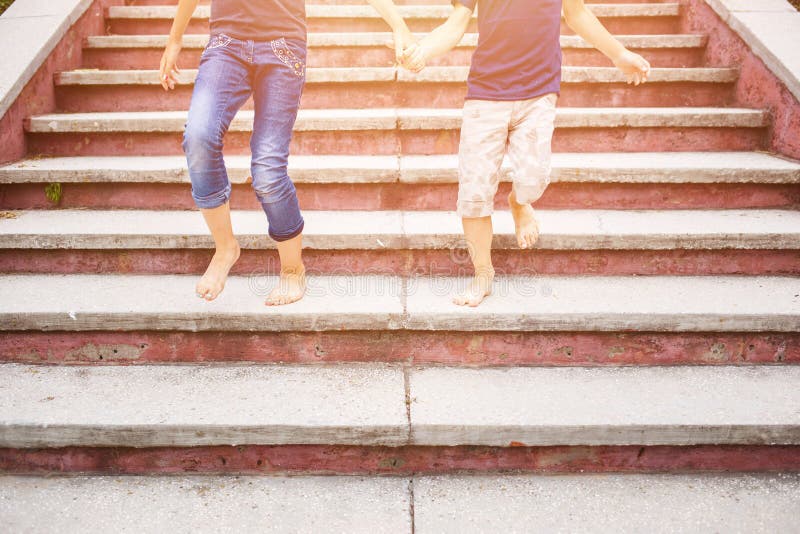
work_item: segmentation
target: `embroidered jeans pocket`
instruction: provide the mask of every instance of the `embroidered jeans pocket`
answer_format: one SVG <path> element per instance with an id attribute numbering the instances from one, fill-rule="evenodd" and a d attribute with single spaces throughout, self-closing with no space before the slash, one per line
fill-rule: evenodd
<path id="1" fill-rule="evenodd" d="M 206 50 L 225 47 L 232 41 L 232 38 L 226 35 L 222 34 L 217 34 L 215 35 L 211 35 L 205 49 Z"/>
<path id="2" fill-rule="evenodd" d="M 300 77 L 304 76 L 305 70 L 305 62 L 296 55 L 289 47 L 284 37 L 280 38 L 272 41 L 271 44 L 273 50 L 277 58 L 291 69 L 296 76 Z"/>

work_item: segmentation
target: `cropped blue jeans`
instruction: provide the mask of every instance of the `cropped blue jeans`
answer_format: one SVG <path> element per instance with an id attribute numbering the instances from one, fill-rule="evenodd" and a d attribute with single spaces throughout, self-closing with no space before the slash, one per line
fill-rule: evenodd
<path id="1" fill-rule="evenodd" d="M 252 186 L 268 220 L 268 233 L 275 241 L 285 241 L 298 235 L 303 231 L 304 222 L 299 207 L 295 188 L 287 172 L 290 142 L 305 81 L 306 43 L 282 38 L 271 41 L 238 40 L 223 34 L 213 34 L 202 54 L 183 137 L 183 148 L 186 154 L 194 201 L 199 208 L 215 208 L 227 202 L 232 191 L 223 157 L 223 138 L 236 114 L 252 94 L 254 102 L 254 123 L 250 141 Z"/>

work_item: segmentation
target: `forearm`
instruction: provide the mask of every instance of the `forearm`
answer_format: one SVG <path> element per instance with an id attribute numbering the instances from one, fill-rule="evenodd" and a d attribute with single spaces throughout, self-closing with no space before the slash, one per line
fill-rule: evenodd
<path id="1" fill-rule="evenodd" d="M 368 2 L 381 16 L 391 28 L 394 32 L 401 31 L 409 32 L 408 28 L 404 20 L 401 16 L 396 6 L 392 0 L 368 0 Z"/>
<path id="2" fill-rule="evenodd" d="M 179 0 L 175 17 L 170 31 L 169 38 L 170 43 L 180 44 L 186 29 L 199 2 L 199 0 Z"/>
<path id="3" fill-rule="evenodd" d="M 568 26 L 577 34 L 608 57 L 613 59 L 620 56 L 626 49 L 602 24 L 592 12 L 584 6 L 580 6 L 579 8 L 570 10 L 565 10 L 565 20 Z"/>
<path id="4" fill-rule="evenodd" d="M 457 46 L 463 37 L 467 29 L 473 12 L 463 6 L 456 6 L 454 13 L 450 18 L 441 25 L 432 31 L 420 41 L 420 46 L 424 48 L 428 59 L 440 56 L 448 52 Z"/>

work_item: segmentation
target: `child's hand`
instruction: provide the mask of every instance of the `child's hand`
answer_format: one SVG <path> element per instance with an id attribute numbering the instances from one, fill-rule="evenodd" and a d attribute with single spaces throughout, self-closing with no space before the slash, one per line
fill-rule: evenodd
<path id="1" fill-rule="evenodd" d="M 181 48 L 181 44 L 177 43 L 169 42 L 166 47 L 160 62 L 159 76 L 159 80 L 165 91 L 173 89 L 178 81 L 177 76 L 180 72 L 177 65 L 177 61 Z"/>
<path id="2" fill-rule="evenodd" d="M 417 40 L 407 28 L 396 30 L 393 34 L 393 43 L 389 46 L 395 50 L 395 59 L 397 64 L 403 64 L 403 56 L 407 49 L 416 45 Z"/>
<path id="3" fill-rule="evenodd" d="M 428 57 L 427 50 L 423 44 L 415 44 L 404 51 L 401 64 L 407 69 L 412 72 L 417 73 L 421 71 L 425 68 Z"/>
<path id="4" fill-rule="evenodd" d="M 626 49 L 621 55 L 613 60 L 616 67 L 625 74 L 628 85 L 632 83 L 636 85 L 646 82 L 651 68 L 649 63 L 641 56 Z"/>

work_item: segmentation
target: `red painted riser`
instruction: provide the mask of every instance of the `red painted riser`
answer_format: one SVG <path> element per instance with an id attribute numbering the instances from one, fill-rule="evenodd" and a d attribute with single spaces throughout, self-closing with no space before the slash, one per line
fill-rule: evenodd
<path id="1" fill-rule="evenodd" d="M 553 150 L 557 152 L 588 152 L 695 151 L 756 150 L 763 147 L 764 129 L 751 128 L 621 128 L 557 129 L 553 141 Z M 290 148 L 292 154 L 392 155 L 456 154 L 458 147 L 459 130 L 393 131 L 370 131 L 322 132 L 296 132 Z M 171 155 L 182 154 L 181 133 L 149 133 L 73 134 L 37 134 L 28 136 L 29 154 L 59 156 L 129 155 Z M 226 137 L 226 154 L 249 154 L 249 132 L 230 132 Z"/>
<path id="2" fill-rule="evenodd" d="M 800 251 L 794 250 L 569 250 L 496 250 L 493 256 L 495 268 L 502 274 L 553 275 L 800 275 Z M 71 273 L 203 274 L 211 257 L 211 249 L 53 250 L 0 250 L 0 273 Z M 313 273 L 340 273 L 344 270 L 355 273 L 406 275 L 410 274 L 470 276 L 472 270 L 463 251 L 421 250 L 376 251 L 368 250 L 314 250 L 305 248 L 304 255 L 307 268 Z M 279 273 L 279 265 L 275 251 L 246 250 L 233 270 L 234 274 L 248 275 L 254 272 Z"/>
<path id="3" fill-rule="evenodd" d="M 328 47 L 328 48 L 310 48 L 307 63 L 309 67 L 385 67 L 394 65 L 394 52 L 384 47 Z M 155 69 L 159 64 L 163 49 L 159 48 L 143 49 L 134 48 L 126 49 L 92 49 L 84 48 L 83 53 L 83 67 L 113 70 L 120 69 Z M 702 65 L 703 48 L 683 49 L 662 49 L 633 49 L 646 57 L 653 67 L 663 68 L 670 67 L 697 67 Z M 589 49 L 564 49 L 562 59 L 563 65 L 592 66 L 611 66 L 610 61 L 598 51 Z M 428 66 L 469 66 L 473 51 L 469 49 L 458 49 L 429 62 Z M 184 68 L 197 68 L 202 50 L 194 49 L 184 49 L 180 55 L 179 65 Z"/>
<path id="4" fill-rule="evenodd" d="M 462 107 L 466 93 L 466 85 L 462 83 L 419 83 L 387 82 L 351 83 L 308 83 L 304 90 L 301 107 L 311 109 L 352 108 L 423 107 L 447 108 Z M 727 106 L 733 99 L 733 84 L 691 82 L 687 83 L 651 83 L 636 87 L 623 83 L 563 84 L 559 105 L 563 107 L 680 107 L 686 106 L 707 107 Z M 137 111 L 165 111 L 189 108 L 193 85 L 182 85 L 167 94 L 160 85 L 113 86 L 59 86 L 56 95 L 57 106 L 62 112 Z M 252 110 L 252 100 L 244 106 Z"/>
<path id="5" fill-rule="evenodd" d="M 0 449 L 0 473 L 37 475 L 59 473 L 151 475 L 162 474 L 242 474 L 249 475 L 280 474 L 376 474 L 393 475 L 504 472 L 558 473 L 733 472 L 800 472 L 800 446 L 700 446 L 678 447 L 667 446 L 581 447 L 485 447 L 481 446 L 435 447 L 414 446 L 398 447 L 373 447 L 306 445 L 252 446 L 188 448 L 81 448 L 39 449 Z"/>
<path id="6" fill-rule="evenodd" d="M 298 363 L 375 362 L 463 366 L 564 366 L 790 364 L 800 364 L 800 333 L 710 333 L 504 332 L 352 331 L 251 333 L 245 332 L 3 332 L 0 336 L 0 361 L 39 364 L 121 364 L 229 362 Z"/>
<path id="7" fill-rule="evenodd" d="M 614 209 L 690 209 L 774 208 L 800 209 L 800 185 L 784 184 L 619 184 L 554 182 L 536 203 L 536 208 L 578 209 L 583 208 Z M 138 183 L 82 184 L 64 183 L 62 187 L 62 199 L 56 207 L 45 196 L 45 184 L 3 185 L 0 189 L 0 209 L 94 208 L 99 209 L 194 209 L 188 184 L 144 184 Z M 302 209 L 327 210 L 454 210 L 458 187 L 454 184 L 296 184 Z M 233 185 L 231 204 L 234 209 L 260 209 L 249 185 Z M 503 182 L 499 188 L 495 203 L 498 208 L 507 209 L 505 200 L 511 185 Z"/>
<path id="8" fill-rule="evenodd" d="M 611 33 L 618 34 L 677 34 L 680 23 L 679 17 L 627 17 L 601 18 L 602 22 Z M 389 32 L 389 26 L 379 18 L 369 19 L 322 19 L 317 18 L 309 20 L 307 32 Z M 108 34 L 143 35 L 150 35 L 154 34 L 165 35 L 169 34 L 172 21 L 168 19 L 136 20 L 131 19 L 108 19 Z M 444 22 L 444 19 L 410 19 L 406 21 L 412 32 L 428 32 Z M 186 34 L 199 34 L 208 33 L 209 29 L 207 21 L 194 19 L 188 25 Z M 477 23 L 472 22 L 467 32 L 477 32 Z M 574 33 L 562 22 L 562 34 Z"/>

